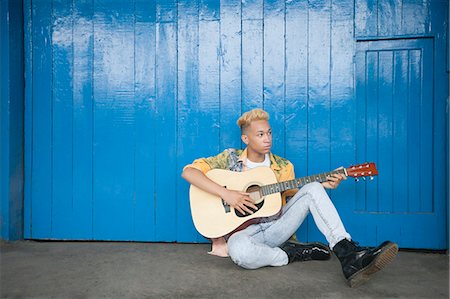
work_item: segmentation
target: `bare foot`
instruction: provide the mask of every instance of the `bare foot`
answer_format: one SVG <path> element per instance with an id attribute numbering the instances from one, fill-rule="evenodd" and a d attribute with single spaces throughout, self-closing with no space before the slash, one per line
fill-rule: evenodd
<path id="1" fill-rule="evenodd" d="M 228 257 L 228 248 L 225 238 L 221 237 L 219 238 L 211 239 L 212 241 L 212 248 L 210 252 L 208 252 L 208 254 L 217 256 L 222 257 Z"/>

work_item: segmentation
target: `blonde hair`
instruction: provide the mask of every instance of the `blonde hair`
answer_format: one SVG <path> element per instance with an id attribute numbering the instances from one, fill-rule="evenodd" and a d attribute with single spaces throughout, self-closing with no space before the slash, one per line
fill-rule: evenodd
<path id="1" fill-rule="evenodd" d="M 252 110 L 248 111 L 241 115 L 241 116 L 237 121 L 237 125 L 241 128 L 241 132 L 242 132 L 250 126 L 251 122 L 259 120 L 264 120 L 268 121 L 269 119 L 269 114 L 265 111 L 261 109 L 257 108 Z"/>

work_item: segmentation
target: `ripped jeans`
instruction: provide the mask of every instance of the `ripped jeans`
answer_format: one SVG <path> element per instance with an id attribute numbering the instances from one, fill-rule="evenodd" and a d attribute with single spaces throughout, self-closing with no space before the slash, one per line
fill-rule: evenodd
<path id="1" fill-rule="evenodd" d="M 282 209 L 282 213 L 280 217 L 274 220 L 251 225 L 245 229 L 233 234 L 228 240 L 228 251 L 231 258 L 237 265 L 247 269 L 255 269 L 266 266 L 282 266 L 288 264 L 288 256 L 279 246 L 289 239 L 298 229 L 310 211 L 318 228 L 326 238 L 331 249 L 337 243 L 345 238 L 351 240 L 350 236 L 346 231 L 342 222 L 334 206 L 324 188 L 320 183 L 314 182 L 303 186 L 288 202 Z"/>

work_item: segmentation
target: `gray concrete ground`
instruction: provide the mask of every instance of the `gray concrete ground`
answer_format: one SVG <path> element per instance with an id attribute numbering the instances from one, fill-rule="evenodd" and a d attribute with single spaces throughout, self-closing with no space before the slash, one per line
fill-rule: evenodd
<path id="1" fill-rule="evenodd" d="M 375 274 L 373 278 L 365 284 L 355 289 L 348 287 L 341 272 L 340 265 L 335 257 L 328 261 L 314 261 L 290 264 L 283 267 L 271 267 L 255 270 L 244 270 L 235 265 L 230 259 L 210 256 L 205 253 L 210 247 L 206 244 L 179 244 L 108 242 L 43 242 L 22 241 L 10 243 L 1 242 L 1 269 L 0 276 L 1 298 L 186 298 L 383 298 L 449 298 L 449 254 L 427 254 L 401 251 L 395 261 L 387 268 Z"/>

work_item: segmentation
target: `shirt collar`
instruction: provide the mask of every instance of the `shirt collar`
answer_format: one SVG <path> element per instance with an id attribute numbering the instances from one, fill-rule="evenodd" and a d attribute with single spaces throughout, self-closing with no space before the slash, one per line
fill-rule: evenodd
<path id="1" fill-rule="evenodd" d="M 271 152 L 269 153 L 271 164 L 270 168 L 271 167 L 274 170 L 280 170 L 281 168 L 277 162 L 275 160 L 274 156 Z M 247 156 L 248 152 L 247 148 L 245 148 L 239 157 L 239 159 L 238 161 L 242 162 L 245 166 L 247 161 Z"/>

